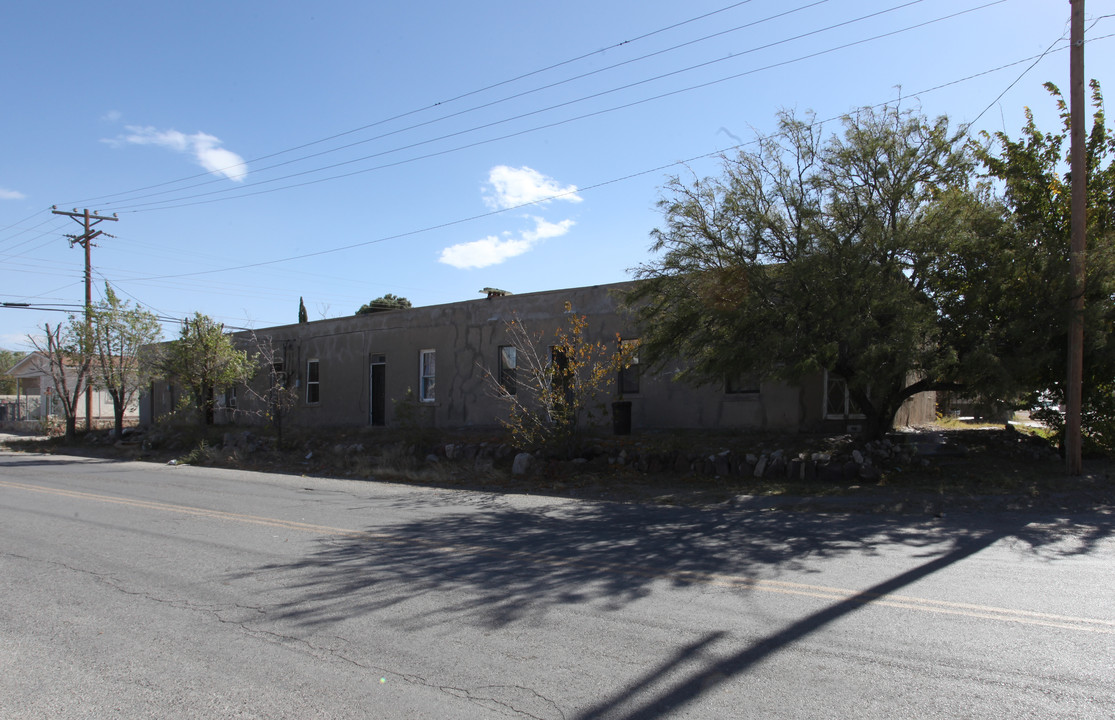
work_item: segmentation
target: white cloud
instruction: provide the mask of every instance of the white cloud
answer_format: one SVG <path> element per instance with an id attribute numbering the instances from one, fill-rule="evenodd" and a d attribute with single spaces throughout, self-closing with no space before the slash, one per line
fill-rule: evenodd
<path id="1" fill-rule="evenodd" d="M 581 202 L 582 198 L 576 194 L 576 185 L 563 186 L 554 179 L 544 175 L 528 167 L 514 168 L 501 165 L 492 168 L 489 173 L 488 184 L 488 193 L 485 198 L 486 203 L 494 209 L 504 209 L 516 207 L 531 203 L 545 203 L 552 199 L 557 199 L 573 202 Z"/>
<path id="2" fill-rule="evenodd" d="M 247 167 L 242 157 L 230 151 L 220 147 L 221 142 L 218 138 L 202 133 L 198 133 L 191 137 L 196 158 L 200 164 L 212 173 L 224 175 L 230 179 L 240 182 L 247 174 Z"/>
<path id="3" fill-rule="evenodd" d="M 483 239 L 466 243 L 462 243 L 443 249 L 438 261 L 460 269 L 482 268 L 501 263 L 507 259 L 527 252 L 533 243 L 524 239 L 501 239 L 495 236 L 490 236 Z"/>
<path id="4" fill-rule="evenodd" d="M 127 126 L 128 133 L 108 142 L 115 144 L 153 145 L 170 149 L 178 152 L 192 154 L 197 162 L 209 172 L 223 176 L 235 181 L 242 181 L 247 174 L 247 166 L 241 156 L 221 147 L 220 138 L 201 132 L 189 135 L 173 130 L 161 131 L 151 127 Z"/>
<path id="5" fill-rule="evenodd" d="M 539 217 L 533 217 L 537 227 L 532 231 L 525 231 L 522 238 L 533 244 L 535 241 L 555 237 L 559 237 L 568 233 L 571 228 L 575 223 L 570 219 L 563 220 L 558 223 L 551 223 Z"/>
<path id="6" fill-rule="evenodd" d="M 571 220 L 564 220 L 558 223 L 551 223 L 539 217 L 533 217 L 536 228 L 522 232 L 521 237 L 515 238 L 501 238 L 494 236 L 471 242 L 459 244 L 443 249 L 438 261 L 460 269 L 481 268 L 499 264 L 510 258 L 526 253 L 533 248 L 535 244 L 544 239 L 565 235 L 575 223 Z"/>
<path id="7" fill-rule="evenodd" d="M 3 188 L 0 188 L 0 200 L 21 200 L 26 198 L 26 195 L 20 192 Z"/>
<path id="8" fill-rule="evenodd" d="M 101 119 L 105 122 L 113 123 L 118 122 L 122 119 L 122 112 L 115 110 L 110 110 L 103 115 Z"/>
<path id="9" fill-rule="evenodd" d="M 539 216 L 527 215 L 526 219 L 533 220 L 534 228 L 520 231 L 517 236 L 507 231 L 502 237 L 493 235 L 476 241 L 461 243 L 443 249 L 439 257 L 439 262 L 461 269 L 483 268 L 498 264 L 527 252 L 542 241 L 567 234 L 575 223 L 571 218 L 553 223 Z M 563 186 L 555 180 L 528 167 L 515 168 L 499 165 L 490 170 L 484 198 L 486 204 L 495 209 L 508 209 L 532 203 L 543 205 L 554 199 L 581 202 L 574 186 Z"/>

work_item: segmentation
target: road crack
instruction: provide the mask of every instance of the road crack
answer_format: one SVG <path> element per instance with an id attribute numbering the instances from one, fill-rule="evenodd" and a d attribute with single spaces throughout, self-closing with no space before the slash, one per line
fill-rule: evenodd
<path id="1" fill-rule="evenodd" d="M 515 685 L 489 685 L 470 689 L 442 686 L 440 690 L 454 697 L 467 700 L 487 709 L 499 711 L 510 711 L 516 716 L 530 718 L 534 720 L 566 720 L 566 715 L 555 702 L 533 689 Z"/>

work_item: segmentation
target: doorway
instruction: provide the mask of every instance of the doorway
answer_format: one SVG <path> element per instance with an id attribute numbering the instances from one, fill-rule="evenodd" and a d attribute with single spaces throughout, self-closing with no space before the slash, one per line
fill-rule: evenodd
<path id="1" fill-rule="evenodd" d="M 370 424 L 374 426 L 386 426 L 386 355 L 372 355 L 370 363 Z"/>

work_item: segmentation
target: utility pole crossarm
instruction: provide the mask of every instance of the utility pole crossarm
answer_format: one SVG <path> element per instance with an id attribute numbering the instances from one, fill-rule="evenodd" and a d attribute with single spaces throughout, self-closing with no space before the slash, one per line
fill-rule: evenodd
<path id="1" fill-rule="evenodd" d="M 67 234 L 66 237 L 70 238 L 70 244 L 71 248 L 75 244 L 83 243 L 91 240 L 103 234 L 103 231 L 98 230 L 89 234 L 88 236 L 84 235 L 71 235 Z"/>
<path id="2" fill-rule="evenodd" d="M 114 214 L 111 216 L 103 215 L 99 215 L 95 212 L 91 213 L 87 210 L 80 212 L 76 210 L 70 211 L 57 210 L 57 206 L 52 206 L 52 214 L 69 216 L 75 218 L 83 218 L 87 217 L 91 220 L 100 221 L 104 220 L 111 221 L 117 221 L 120 219 Z"/>

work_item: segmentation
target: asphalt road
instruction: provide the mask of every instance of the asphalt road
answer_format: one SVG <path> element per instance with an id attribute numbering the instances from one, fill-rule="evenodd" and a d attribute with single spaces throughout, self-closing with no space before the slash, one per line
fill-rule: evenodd
<path id="1" fill-rule="evenodd" d="M 1010 514 L 917 518 L 644 507 L 75 458 L 0 453 L 0 718 L 539 718 L 563 720 L 658 718 L 1115 718 L 1115 517 Z"/>

